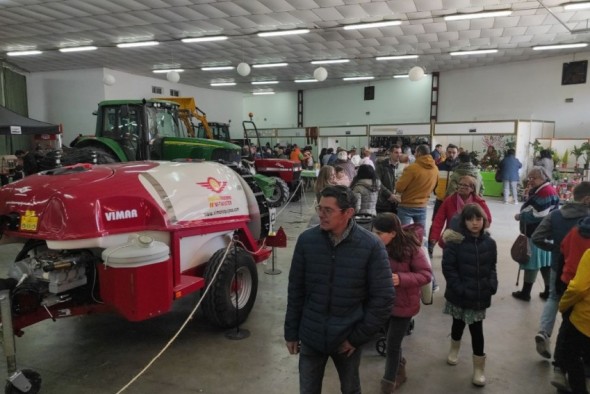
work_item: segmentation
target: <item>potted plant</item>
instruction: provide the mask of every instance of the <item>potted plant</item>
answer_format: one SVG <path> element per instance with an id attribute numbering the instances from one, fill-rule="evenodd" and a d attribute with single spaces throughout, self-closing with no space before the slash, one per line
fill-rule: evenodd
<path id="1" fill-rule="evenodd" d="M 582 146 L 578 148 L 575 144 L 574 146 L 570 153 L 572 155 L 575 157 L 575 168 L 577 168 L 579 159 L 585 152 Z"/>
<path id="2" fill-rule="evenodd" d="M 567 168 L 568 163 L 568 159 L 570 154 L 568 149 L 566 149 L 562 156 L 561 161 L 562 168 Z"/>
<path id="3" fill-rule="evenodd" d="M 561 157 L 559 155 L 556 151 L 551 150 L 551 156 L 555 167 L 558 167 L 561 161 Z"/>

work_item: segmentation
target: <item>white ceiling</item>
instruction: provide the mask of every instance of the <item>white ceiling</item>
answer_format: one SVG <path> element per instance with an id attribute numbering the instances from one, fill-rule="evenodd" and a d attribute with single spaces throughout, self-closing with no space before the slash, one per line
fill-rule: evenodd
<path id="1" fill-rule="evenodd" d="M 202 87 L 216 81 L 235 81 L 238 85 L 219 89 L 250 92 L 259 88 L 250 84 L 252 80 L 277 79 L 281 83 L 269 86 L 276 91 L 284 91 L 343 85 L 342 77 L 371 75 L 379 79 L 389 79 L 395 74 L 403 74 L 417 64 L 429 72 L 518 61 L 572 53 L 572 60 L 576 50 L 532 51 L 534 45 L 590 42 L 589 24 L 590 11 L 565 11 L 561 0 L 391 0 L 237 0 L 233 1 L 187 0 L 0 0 L 0 59 L 25 71 L 34 72 L 104 67 L 129 73 L 166 79 L 166 74 L 152 74 L 154 68 L 177 67 L 185 69 L 181 76 L 181 83 Z M 249 76 L 243 78 L 235 71 L 201 71 L 202 66 L 223 65 L 237 66 L 240 62 L 254 63 L 287 62 L 287 67 L 253 70 Z M 315 67 L 310 60 L 349 58 L 349 63 L 323 66 L 328 70 L 328 79 L 322 83 L 294 84 L 293 79 L 312 78 Z M 511 16 L 463 21 L 443 21 L 444 15 L 506 9 L 514 11 Z M 383 20 L 402 20 L 401 26 L 355 30 L 342 30 L 345 25 Z M 296 28 L 312 29 L 309 34 L 260 39 L 255 33 Z M 225 41 L 185 44 L 181 38 L 226 34 L 230 38 Z M 118 42 L 157 40 L 160 46 L 124 49 L 115 47 Z M 486 49 L 499 49 L 497 54 L 453 57 L 448 54 L 452 51 Z M 96 45 L 99 49 L 91 52 L 61 53 L 58 48 L 79 45 Z M 375 56 L 418 54 L 419 59 L 396 61 L 376 61 Z M 41 49 L 42 55 L 22 57 L 6 57 L 6 51 Z"/>

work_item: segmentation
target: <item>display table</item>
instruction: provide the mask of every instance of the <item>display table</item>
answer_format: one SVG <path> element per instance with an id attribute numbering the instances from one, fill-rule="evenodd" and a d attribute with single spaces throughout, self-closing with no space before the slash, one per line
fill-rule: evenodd
<path id="1" fill-rule="evenodd" d="M 484 186 L 484 196 L 489 196 L 498 197 L 502 196 L 503 190 L 503 183 L 496 182 L 495 177 L 495 171 L 482 171 L 481 174 Z"/>
<path id="2" fill-rule="evenodd" d="M 315 170 L 302 170 L 301 173 L 301 177 L 304 178 L 312 178 L 316 179 L 319 174 L 319 169 Z"/>
<path id="3" fill-rule="evenodd" d="M 304 191 L 311 190 L 313 190 L 314 185 L 317 178 L 319 174 L 319 169 L 315 169 L 313 170 L 302 170 L 300 175 L 303 182 Z"/>

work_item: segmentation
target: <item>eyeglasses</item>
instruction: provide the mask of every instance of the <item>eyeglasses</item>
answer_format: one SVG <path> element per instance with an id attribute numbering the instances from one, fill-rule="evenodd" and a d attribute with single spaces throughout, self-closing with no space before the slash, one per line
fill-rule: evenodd
<path id="1" fill-rule="evenodd" d="M 474 187 L 470 184 L 466 184 L 460 183 L 456 186 L 466 188 L 471 188 Z"/>
<path id="2" fill-rule="evenodd" d="M 339 209 L 334 209 L 330 207 L 323 207 L 318 205 L 318 206 L 315 207 L 316 212 L 319 214 L 323 214 L 327 216 L 330 216 L 339 210 L 342 212 L 349 208 Z"/>

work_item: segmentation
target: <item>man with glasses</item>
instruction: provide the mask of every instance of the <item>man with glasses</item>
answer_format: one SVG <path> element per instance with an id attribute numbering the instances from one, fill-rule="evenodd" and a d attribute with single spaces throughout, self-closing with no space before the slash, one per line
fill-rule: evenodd
<path id="1" fill-rule="evenodd" d="M 295 247 L 289 277 L 287 310 L 285 321 L 285 339 L 289 354 L 299 354 L 300 393 L 320 393 L 326 364 L 329 357 L 333 360 L 339 376 L 342 393 L 361 393 L 359 370 L 361 355 L 361 346 L 368 341 L 384 326 L 390 315 L 394 297 L 392 275 L 385 247 L 377 238 L 352 220 L 355 210 L 356 198 L 350 189 L 342 186 L 328 186 L 321 191 L 321 197 L 317 207 L 320 224 L 305 231 L 299 236 Z"/>

